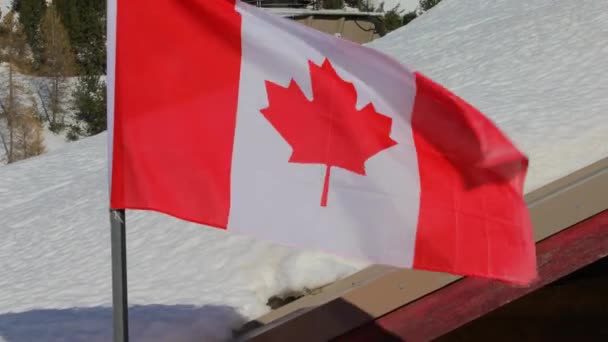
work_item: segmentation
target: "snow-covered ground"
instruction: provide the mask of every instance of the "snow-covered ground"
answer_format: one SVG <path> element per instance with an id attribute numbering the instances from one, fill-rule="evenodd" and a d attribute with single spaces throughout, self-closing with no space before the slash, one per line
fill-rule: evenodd
<path id="1" fill-rule="evenodd" d="M 530 190 L 608 155 L 608 57 L 608 49 L 604 43 L 608 32 L 608 1 L 535 0 L 444 0 L 440 5 L 405 27 L 369 44 L 422 71 L 481 109 L 504 129 L 531 158 L 532 165 L 526 187 Z M 0 341 L 107 341 L 111 339 L 111 297 L 109 228 L 107 208 L 106 135 L 102 134 L 38 157 L 0 168 Z M 314 253 L 298 251 L 191 224 L 161 214 L 130 211 L 127 216 L 128 234 L 129 290 L 131 309 L 131 331 L 135 341 L 219 341 L 245 321 L 269 311 L 265 304 L 270 296 L 319 286 L 354 272 L 365 265 Z"/>
<path id="2" fill-rule="evenodd" d="M 109 224 L 108 226 L 105 140 L 106 133 L 68 145 L 62 150 L 0 168 L 0 215 L 2 226 L 0 246 L 0 335 L 11 341 L 25 336 L 33 340 L 50 341 L 64 337 L 76 340 L 82 339 L 93 330 L 95 334 L 108 334 L 111 326 L 109 319 L 111 302 Z M 141 320 L 134 316 L 134 334 L 146 341 L 164 341 L 177 332 L 207 337 L 203 341 L 213 341 L 209 334 L 223 336 L 232 328 L 267 311 L 266 302 L 273 295 L 317 287 L 333 281 L 355 271 L 362 266 L 319 254 L 295 252 L 285 248 L 229 234 L 223 231 L 202 227 L 155 213 L 129 212 L 127 216 L 128 226 L 129 293 L 131 305 L 140 305 Z M 32 329 L 31 325 L 39 325 L 40 329 Z M 75 308 L 91 308 L 83 311 Z"/>

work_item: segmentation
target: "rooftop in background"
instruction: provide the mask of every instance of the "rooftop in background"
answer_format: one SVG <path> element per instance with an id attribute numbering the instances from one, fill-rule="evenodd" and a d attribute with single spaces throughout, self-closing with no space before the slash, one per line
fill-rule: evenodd
<path id="1" fill-rule="evenodd" d="M 318 0 L 242 0 L 246 3 L 259 7 L 265 8 L 276 15 L 287 17 L 293 17 L 313 15 L 334 16 L 358 16 L 363 17 L 378 16 L 382 16 L 382 13 L 377 12 L 361 11 L 359 9 L 350 7 L 345 7 L 341 9 L 324 9 L 321 5 L 322 1 Z M 374 4 L 374 0 L 369 0 L 369 4 Z"/>
<path id="2" fill-rule="evenodd" d="M 362 44 L 372 41 L 380 36 L 377 24 L 382 24 L 379 18 L 384 14 L 380 12 L 371 12 L 361 11 L 357 8 L 347 7 L 340 9 L 325 9 L 321 7 L 321 1 L 317 0 L 242 0 L 251 5 L 262 8 L 278 16 L 289 18 L 294 20 L 300 23 L 326 33 L 337 36 L 350 41 Z M 375 0 L 369 0 L 371 5 Z"/>
<path id="3" fill-rule="evenodd" d="M 243 2 L 258 6 L 259 7 L 283 7 L 300 8 L 304 8 L 308 7 L 320 9 L 322 1 L 316 0 L 243 0 Z"/>
<path id="4" fill-rule="evenodd" d="M 333 16 L 366 17 L 379 17 L 383 15 L 382 13 L 378 12 L 363 12 L 356 10 L 347 8 L 343 9 L 315 9 L 303 8 L 271 7 L 266 9 L 276 15 L 287 17 L 293 17 L 314 15 L 319 16 Z"/>

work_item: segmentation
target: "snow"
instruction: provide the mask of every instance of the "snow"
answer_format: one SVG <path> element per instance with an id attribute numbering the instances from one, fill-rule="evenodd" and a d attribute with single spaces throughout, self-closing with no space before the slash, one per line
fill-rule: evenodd
<path id="1" fill-rule="evenodd" d="M 446 87 L 478 108 L 494 121 L 530 158 L 530 168 L 525 189 L 530 191 L 594 162 L 608 156 L 608 82 L 608 70 L 608 1 L 536 0 L 532 1 L 444 0 L 431 11 L 416 19 L 402 29 L 390 33 L 382 39 L 372 42 L 369 46 L 383 51 L 405 64 L 412 66 Z"/>
<path id="2" fill-rule="evenodd" d="M 58 134 L 56 134 L 47 129 L 46 126 L 43 130 L 43 137 L 44 141 L 45 151 L 46 152 L 54 151 L 61 148 L 68 143 L 65 136 L 65 132 Z"/>
<path id="3" fill-rule="evenodd" d="M 111 329 L 110 235 L 107 202 L 105 133 L 67 146 L 60 150 L 0 168 L 0 214 L 3 232 L 0 246 L 0 335 L 10 341 L 17 336 L 30 340 L 56 341 L 62 338 L 83 339 L 91 334 L 105 341 Z M 178 333 L 208 341 L 229 334 L 231 329 L 268 311 L 266 303 L 270 296 L 313 289 L 354 272 L 364 266 L 321 254 L 300 252 L 185 222 L 156 213 L 129 212 L 127 216 L 128 227 L 129 299 L 131 304 L 141 306 L 133 313 L 134 336 L 145 341 L 175 340 L 173 334 Z"/>
<path id="4" fill-rule="evenodd" d="M 11 5 L 13 0 L 0 0 L 0 9 L 2 16 L 8 12 L 10 11 Z"/>
<path id="5" fill-rule="evenodd" d="M 608 155 L 608 78 L 608 49 L 603 43 L 608 35 L 608 3 L 603 1 L 533 0 L 444 0 L 441 4 L 408 25 L 370 44 L 429 75 L 485 112 L 531 157 L 531 168 L 526 187 L 529 191 Z M 109 341 L 111 332 L 110 238 L 107 207 L 106 134 L 101 134 L 49 152 L 42 156 L 0 167 L 0 219 L 2 231 L 0 243 L 0 341 Z M 273 295 L 304 292 L 348 275 L 366 266 L 322 254 L 294 250 L 191 224 L 161 214 L 129 211 L 127 216 L 129 284 L 131 331 L 134 341 L 215 341 L 229 338 L 231 330 L 269 310 L 265 303 Z"/>

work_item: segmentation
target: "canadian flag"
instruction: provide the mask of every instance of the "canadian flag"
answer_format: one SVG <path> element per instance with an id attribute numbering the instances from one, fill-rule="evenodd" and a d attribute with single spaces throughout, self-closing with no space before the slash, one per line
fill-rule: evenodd
<path id="1" fill-rule="evenodd" d="M 339 39 L 235 0 L 109 0 L 108 107 L 111 208 L 159 211 L 182 219 L 294 247 L 317 250 L 374 263 L 484 277 L 519 283 L 529 283 L 536 275 L 535 252 L 530 219 L 522 194 L 528 159 L 479 111 L 425 76 L 372 49 Z"/>

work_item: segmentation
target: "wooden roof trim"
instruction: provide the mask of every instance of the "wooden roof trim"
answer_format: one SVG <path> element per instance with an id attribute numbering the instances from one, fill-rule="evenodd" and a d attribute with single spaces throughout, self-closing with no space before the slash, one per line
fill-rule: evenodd
<path id="1" fill-rule="evenodd" d="M 335 341 L 370 341 L 383 340 L 387 336 L 407 341 L 427 341 L 435 339 L 508 303 L 519 298 L 608 255 L 608 209 L 601 213 L 562 231 L 540 242 L 537 246 L 537 255 L 539 278 L 528 287 L 515 287 L 501 282 L 475 278 L 465 278 L 370 322 L 359 328 L 355 329 L 340 337 Z"/>

